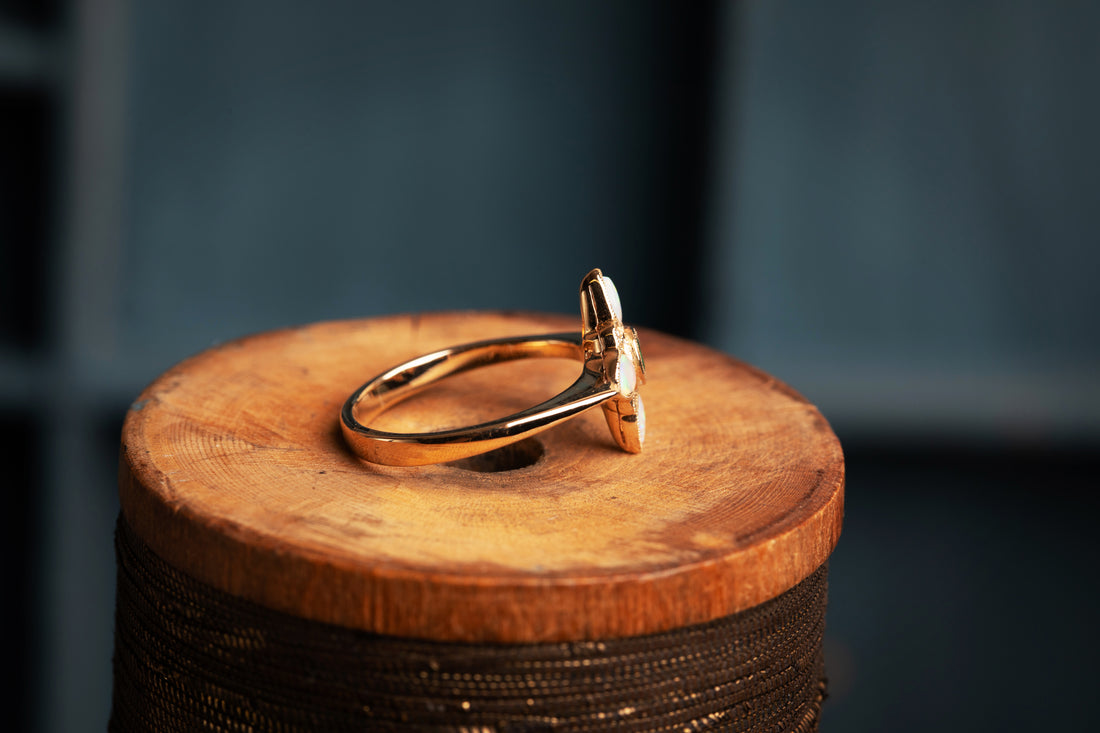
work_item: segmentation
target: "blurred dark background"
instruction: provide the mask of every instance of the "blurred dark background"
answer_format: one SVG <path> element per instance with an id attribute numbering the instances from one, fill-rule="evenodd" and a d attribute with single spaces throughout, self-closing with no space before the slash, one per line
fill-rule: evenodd
<path id="1" fill-rule="evenodd" d="M 7 626 L 1 651 L 16 679 L 5 685 L 7 729 L 52 732 L 104 730 L 110 702 L 116 451 L 123 412 L 145 383 L 184 356 L 245 333 L 318 320 L 431 309 L 496 308 L 574 312 L 576 282 L 593 265 L 615 276 L 634 321 L 708 342 L 776 374 L 819 404 L 845 444 L 849 476 L 845 531 L 832 563 L 827 650 L 832 687 L 822 731 L 1048 730 L 1089 725 L 1099 609 L 1095 588 L 1100 385 L 1098 204 L 1100 200 L 1100 5 L 1081 2 L 891 2 L 602 3 L 246 2 L 0 0 L 0 447 L 6 503 L 0 518 Z"/>

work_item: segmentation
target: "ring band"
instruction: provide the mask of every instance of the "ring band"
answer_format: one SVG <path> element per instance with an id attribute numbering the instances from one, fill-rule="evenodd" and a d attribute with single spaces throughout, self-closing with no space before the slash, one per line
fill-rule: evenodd
<path id="1" fill-rule="evenodd" d="M 489 340 L 443 349 L 402 363 L 366 382 L 347 399 L 340 414 L 344 440 L 358 456 L 373 463 L 407 466 L 423 465 L 463 459 L 513 443 L 554 426 L 601 404 L 613 439 L 624 451 L 639 453 L 645 438 L 645 411 L 637 388 L 645 382 L 645 367 L 635 329 L 623 324 L 619 297 L 612 281 L 595 268 L 581 282 L 582 327 L 580 333 L 560 333 Z M 370 428 L 368 424 L 384 411 L 446 377 L 483 366 L 521 359 L 545 357 L 579 359 L 583 365 L 580 377 L 562 393 L 542 403 L 504 418 L 471 426 L 426 433 L 393 433 Z"/>

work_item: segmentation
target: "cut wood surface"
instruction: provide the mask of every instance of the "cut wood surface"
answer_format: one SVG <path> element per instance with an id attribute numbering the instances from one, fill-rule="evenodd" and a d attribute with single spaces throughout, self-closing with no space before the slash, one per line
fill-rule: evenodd
<path id="1" fill-rule="evenodd" d="M 166 561 L 203 582 L 276 610 L 311 619 L 394 635 L 454 641 L 524 642 L 599 639 L 656 632 L 713 619 L 770 600 L 806 577 L 826 560 L 841 533 L 844 469 L 840 445 L 821 414 L 794 391 L 758 370 L 708 348 L 656 332 L 640 330 L 649 379 L 642 391 L 649 420 L 645 448 L 631 455 L 615 446 L 599 408 L 511 448 L 460 463 L 407 468 L 372 465 L 355 458 L 342 441 L 338 415 L 345 398 L 362 383 L 391 366 L 436 349 L 479 339 L 577 329 L 577 318 L 480 312 L 435 314 L 325 323 L 250 337 L 200 353 L 159 377 L 132 406 L 124 427 L 119 487 L 123 513 L 138 535 Z M 562 359 L 532 359 L 480 369 L 451 378 L 383 414 L 377 427 L 398 432 L 418 432 L 483 422 L 538 403 L 566 388 L 580 372 L 580 363 Z"/>

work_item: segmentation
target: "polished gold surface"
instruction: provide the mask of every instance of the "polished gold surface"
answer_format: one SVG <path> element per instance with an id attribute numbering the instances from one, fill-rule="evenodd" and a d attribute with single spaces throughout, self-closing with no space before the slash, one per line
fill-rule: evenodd
<path id="1" fill-rule="evenodd" d="M 582 326 L 579 334 L 562 333 L 488 340 L 440 350 L 400 364 L 370 380 L 348 398 L 340 414 L 345 441 L 359 457 L 380 464 L 411 466 L 453 461 L 486 452 L 523 439 L 601 404 L 613 439 L 625 451 L 640 453 L 645 437 L 645 411 L 638 388 L 645 380 L 645 370 L 636 331 L 623 323 L 619 296 L 612 281 L 595 268 L 583 278 L 580 291 Z M 392 433 L 369 428 L 371 421 L 390 407 L 448 376 L 495 363 L 535 357 L 568 358 L 582 361 L 582 373 L 569 388 L 545 402 L 496 421 L 430 433 Z"/>

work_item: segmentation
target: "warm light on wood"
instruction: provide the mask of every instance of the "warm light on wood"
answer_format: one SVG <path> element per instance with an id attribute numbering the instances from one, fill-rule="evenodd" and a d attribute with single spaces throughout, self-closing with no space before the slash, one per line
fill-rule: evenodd
<path id="1" fill-rule="evenodd" d="M 839 537 L 843 508 L 844 461 L 836 438 L 815 408 L 769 376 L 702 346 L 643 330 L 639 334 L 648 364 L 646 445 L 642 454 L 623 453 L 611 439 L 598 409 L 508 449 L 464 464 L 405 468 L 374 465 L 358 460 L 342 442 L 338 413 L 346 397 L 369 377 L 419 354 L 472 340 L 579 328 L 575 319 L 542 316 L 454 313 L 329 323 L 256 336 L 199 354 L 161 376 L 137 399 L 124 427 L 120 485 L 123 512 L 142 539 L 170 564 L 222 590 L 298 616 L 389 634 L 446 640 L 523 642 L 605 638 L 661 631 L 726 615 L 769 600 L 802 580 L 826 560 Z M 503 364 L 451 378 L 379 417 L 380 429 L 417 432 L 474 423 L 514 412 L 562 391 L 580 373 L 579 361 L 540 359 Z"/>

